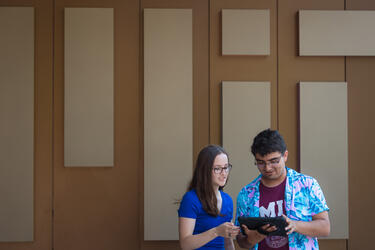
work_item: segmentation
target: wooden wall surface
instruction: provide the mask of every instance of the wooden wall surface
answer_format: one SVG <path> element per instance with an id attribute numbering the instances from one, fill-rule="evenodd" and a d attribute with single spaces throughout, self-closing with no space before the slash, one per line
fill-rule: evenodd
<path id="1" fill-rule="evenodd" d="M 348 249 L 369 249 L 373 248 L 374 229 L 366 230 L 362 230 L 361 221 L 366 221 L 366 223 L 374 223 L 374 219 L 368 216 L 369 209 L 375 206 L 374 190 L 372 177 L 375 176 L 375 171 L 371 163 L 373 151 L 375 148 L 375 135 L 372 130 L 375 128 L 375 111 L 373 101 L 373 95 L 375 92 L 375 57 L 346 57 L 346 72 L 345 76 L 348 83 L 348 125 L 349 131 L 348 135 L 349 143 L 349 234 Z M 370 0 L 346 0 L 346 9 L 351 10 L 375 10 L 375 2 Z"/>
<path id="2" fill-rule="evenodd" d="M 299 170 L 298 119 L 298 81 L 339 81 L 348 83 L 349 194 L 349 240 L 320 240 L 321 250 L 371 249 L 374 231 L 370 225 L 375 221 L 367 209 L 375 206 L 372 181 L 375 171 L 371 163 L 375 137 L 371 130 L 375 127 L 373 97 L 375 90 L 375 57 L 298 57 L 298 10 L 375 10 L 375 3 L 370 0 L 318 0 L 314 1 L 302 0 L 227 1 L 223 0 L 112 0 L 108 1 L 100 0 L 0 0 L 0 6 L 34 6 L 36 10 L 35 21 L 35 54 L 36 58 L 35 95 L 35 181 L 34 194 L 35 242 L 19 243 L 0 243 L 0 250 L 47 249 L 63 250 L 140 249 L 158 250 L 165 249 L 179 249 L 178 241 L 144 241 L 143 216 L 143 173 L 143 20 L 143 8 L 191 8 L 193 12 L 193 144 L 194 161 L 201 147 L 209 143 L 221 144 L 221 103 L 220 82 L 225 81 L 271 81 L 271 127 L 280 130 L 286 140 L 289 152 L 288 166 Z M 115 168 L 63 168 L 64 62 L 63 7 L 109 7 L 115 9 L 115 73 Z M 270 9 L 271 37 L 271 54 L 267 56 L 221 56 L 221 9 Z"/>

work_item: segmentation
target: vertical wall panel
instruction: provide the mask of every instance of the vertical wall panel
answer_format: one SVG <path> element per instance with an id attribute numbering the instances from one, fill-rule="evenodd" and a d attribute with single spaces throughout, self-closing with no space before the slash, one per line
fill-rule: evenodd
<path id="1" fill-rule="evenodd" d="M 193 129 L 192 110 L 193 105 L 192 88 L 192 11 L 188 9 L 144 9 L 144 16 L 144 193 L 144 240 L 178 240 L 177 213 L 178 206 L 173 203 L 182 197 L 185 191 L 192 172 Z"/>
<path id="2" fill-rule="evenodd" d="M 0 118 L 0 198 L 1 202 L 0 211 L 0 241 L 33 241 L 34 229 L 33 223 L 34 217 L 34 148 L 34 7 L 0 7 Z"/>
<path id="3" fill-rule="evenodd" d="M 64 134 L 65 166 L 113 166 L 114 150 L 114 122 L 113 117 L 114 93 L 114 63 L 114 43 L 113 8 L 65 8 L 65 129 Z"/>
<path id="4" fill-rule="evenodd" d="M 334 82 L 300 82 L 300 164 L 302 173 L 312 176 L 317 179 L 322 188 L 330 208 L 331 232 L 329 238 L 344 239 L 348 238 L 348 142 L 347 119 L 347 87 L 345 82 L 336 83 Z"/>
<path id="5" fill-rule="evenodd" d="M 222 85 L 222 123 L 223 129 L 222 134 L 223 142 L 223 146 L 229 154 L 229 160 L 233 166 L 228 183 L 225 189 L 234 200 L 243 186 L 247 185 L 252 179 L 259 175 L 259 171 L 254 164 L 255 160 L 250 150 L 253 138 L 261 131 L 271 126 L 271 111 L 270 82 L 233 82 L 225 81 Z"/>

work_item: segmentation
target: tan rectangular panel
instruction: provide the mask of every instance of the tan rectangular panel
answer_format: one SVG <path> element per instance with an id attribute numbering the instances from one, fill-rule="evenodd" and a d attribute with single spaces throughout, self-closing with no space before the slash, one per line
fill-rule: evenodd
<path id="1" fill-rule="evenodd" d="M 301 56 L 375 56 L 375 34 L 374 30 L 375 16 L 375 11 L 349 11 L 339 10 L 335 11 L 321 10 L 301 10 L 299 13 L 299 47 Z"/>
<path id="2" fill-rule="evenodd" d="M 222 134 L 223 142 L 223 146 L 229 154 L 229 159 L 233 166 L 228 183 L 224 190 L 234 199 L 234 209 L 236 206 L 235 201 L 241 188 L 246 185 L 260 173 L 254 164 L 255 160 L 250 149 L 254 137 L 261 131 L 271 127 L 271 91 L 269 82 L 234 82 L 226 81 L 222 83 L 222 118 L 223 130 Z"/>
<path id="3" fill-rule="evenodd" d="M 338 239 L 346 239 L 349 237 L 348 232 L 348 144 L 347 111 L 347 84 L 344 82 L 300 82 L 300 148 L 301 172 L 310 175 L 317 179 L 322 188 L 330 210 L 329 214 L 331 222 L 331 235 L 327 238 Z"/>
<path id="4" fill-rule="evenodd" d="M 246 9 L 222 9 L 222 55 L 270 55 L 270 10 Z"/>
<path id="5" fill-rule="evenodd" d="M 19 241 L 33 241 L 34 229 L 34 197 L 33 193 L 34 189 L 34 105 L 34 7 L 0 7 L 0 115 L 1 119 L 0 126 L 0 198 L 1 202 L 0 211 L 0 241 L 14 242 Z"/>
<path id="6" fill-rule="evenodd" d="M 66 167 L 91 167 L 114 166 L 114 157 L 114 107 L 114 50 L 114 16 L 113 8 L 65 8 L 65 92 L 64 157 Z"/>
<path id="7" fill-rule="evenodd" d="M 173 203 L 182 198 L 191 177 L 193 162 L 193 119 L 192 109 L 193 105 L 192 86 L 192 9 L 144 9 L 144 193 L 144 240 L 178 240 L 178 221 L 177 212 L 178 206 Z"/>

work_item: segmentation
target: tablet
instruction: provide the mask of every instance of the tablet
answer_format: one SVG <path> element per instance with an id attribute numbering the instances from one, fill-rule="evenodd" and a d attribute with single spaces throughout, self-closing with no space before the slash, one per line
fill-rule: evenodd
<path id="1" fill-rule="evenodd" d="M 260 233 L 267 235 L 274 236 L 287 236 L 285 228 L 287 226 L 287 222 L 283 216 L 273 217 L 248 217 L 240 216 L 242 217 L 238 217 L 238 221 L 240 224 L 242 233 L 245 234 L 243 229 L 242 226 L 243 224 L 247 226 L 248 228 L 252 230 L 256 230 Z M 268 232 L 262 229 L 261 227 L 266 224 L 270 224 L 272 226 L 276 226 L 276 230 L 272 232 Z"/>

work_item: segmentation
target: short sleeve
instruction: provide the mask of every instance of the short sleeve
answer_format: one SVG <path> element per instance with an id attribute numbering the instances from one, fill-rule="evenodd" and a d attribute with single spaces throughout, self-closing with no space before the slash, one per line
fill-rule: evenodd
<path id="1" fill-rule="evenodd" d="M 239 194 L 237 198 L 236 207 L 235 224 L 236 226 L 240 226 L 238 221 L 238 217 L 243 216 L 245 214 L 244 207 L 245 209 L 245 205 L 243 201 L 243 189 L 242 189 Z"/>
<path id="2" fill-rule="evenodd" d="M 314 179 L 313 179 L 310 191 L 310 202 L 311 214 L 313 215 L 329 210 L 329 208 L 327 204 L 322 190 L 320 186 L 316 180 Z"/>
<path id="3" fill-rule="evenodd" d="M 180 206 L 178 212 L 179 217 L 183 217 L 196 219 L 199 209 L 198 210 L 199 201 L 198 197 L 191 191 L 186 193 L 185 194 L 180 204 Z"/>

